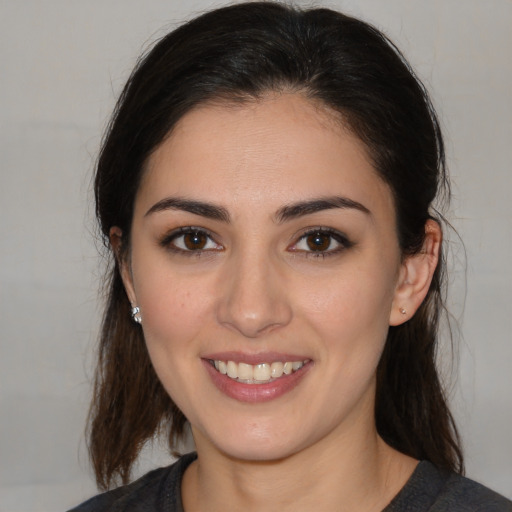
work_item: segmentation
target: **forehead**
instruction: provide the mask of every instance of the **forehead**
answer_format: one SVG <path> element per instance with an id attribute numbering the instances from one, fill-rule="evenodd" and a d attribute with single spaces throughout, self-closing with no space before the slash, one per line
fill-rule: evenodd
<path id="1" fill-rule="evenodd" d="M 232 208 L 268 207 L 277 209 L 283 204 L 310 198 L 340 194 L 363 203 L 380 203 L 389 206 L 391 195 L 389 188 L 377 174 L 364 145 L 352 132 L 345 127 L 333 112 L 297 94 L 278 94 L 241 104 L 220 103 L 204 105 L 186 114 L 177 124 L 170 135 L 151 156 L 139 192 L 138 201 L 143 201 L 148 208 L 167 194 L 217 202 Z"/>

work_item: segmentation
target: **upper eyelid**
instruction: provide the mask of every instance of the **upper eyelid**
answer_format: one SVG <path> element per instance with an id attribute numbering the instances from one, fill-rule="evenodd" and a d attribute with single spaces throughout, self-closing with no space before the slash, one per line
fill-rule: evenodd
<path id="1" fill-rule="evenodd" d="M 288 246 L 288 250 L 294 253 L 303 253 L 308 256 L 325 256 L 334 255 L 348 249 L 352 248 L 355 244 L 349 237 L 342 232 L 333 228 L 319 227 L 309 228 L 304 231 L 302 231 L 300 235 L 296 235 L 293 242 Z M 305 238 L 316 233 L 320 233 L 332 237 L 340 246 L 334 249 L 323 251 L 312 251 L 297 249 L 292 249 L 295 247 Z"/>
<path id="2" fill-rule="evenodd" d="M 169 231 L 162 236 L 160 240 L 161 245 L 166 245 L 176 238 L 183 235 L 196 232 L 203 233 L 207 236 L 218 245 L 222 245 L 217 239 L 216 235 L 206 228 L 201 227 L 197 226 L 182 226 Z"/>
<path id="3" fill-rule="evenodd" d="M 316 233 L 320 233 L 331 236 L 335 239 L 339 239 L 338 241 L 348 248 L 354 244 L 346 234 L 335 228 L 324 226 L 310 226 L 300 230 L 291 237 L 291 242 L 287 245 L 290 247 L 299 243 L 303 238 Z M 217 234 L 206 228 L 198 226 L 181 226 L 171 230 L 164 235 L 160 240 L 161 245 L 167 245 L 180 235 L 184 235 L 189 233 L 198 232 L 203 233 L 218 245 L 223 246 L 224 244 L 220 242 Z"/>
<path id="4" fill-rule="evenodd" d="M 294 235 L 293 239 L 297 241 L 303 238 L 312 234 L 319 233 L 336 237 L 336 236 L 340 238 L 348 243 L 351 243 L 349 237 L 343 232 L 337 229 L 329 227 L 321 226 L 316 226 L 312 227 L 304 228 Z"/>

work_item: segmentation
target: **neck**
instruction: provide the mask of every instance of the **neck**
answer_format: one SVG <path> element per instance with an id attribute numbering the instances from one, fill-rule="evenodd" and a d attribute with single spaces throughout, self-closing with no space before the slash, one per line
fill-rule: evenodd
<path id="1" fill-rule="evenodd" d="M 231 458 L 208 444 L 196 433 L 198 459 L 188 469 L 183 480 L 182 494 L 186 511 L 216 511 L 233 510 L 280 512 L 321 510 L 325 512 L 334 511 L 369 512 L 382 510 L 402 488 L 416 466 L 416 461 L 390 448 L 377 434 L 374 427 L 360 429 L 357 441 L 350 437 L 335 439 L 324 438 L 313 446 L 282 459 L 269 461 L 250 461 Z"/>

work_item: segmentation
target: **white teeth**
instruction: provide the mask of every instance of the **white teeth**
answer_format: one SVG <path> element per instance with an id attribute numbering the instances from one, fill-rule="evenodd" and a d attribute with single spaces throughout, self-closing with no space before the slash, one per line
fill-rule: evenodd
<path id="1" fill-rule="evenodd" d="M 217 360 L 212 361 L 213 365 L 221 374 L 225 374 L 232 379 L 251 384 L 270 382 L 270 381 L 292 373 L 302 368 L 308 360 L 302 361 L 263 363 L 252 365 L 245 363 L 237 363 L 233 361 L 226 361 Z"/>
<path id="2" fill-rule="evenodd" d="M 243 363 L 239 363 L 238 366 L 238 378 L 242 380 L 252 380 L 253 378 L 253 368 L 251 365 Z"/>
<path id="3" fill-rule="evenodd" d="M 283 363 L 279 362 L 275 362 L 273 363 L 272 363 L 270 368 L 271 372 L 271 377 L 274 378 L 278 378 L 282 376 L 283 374 Z"/>
<path id="4" fill-rule="evenodd" d="M 227 364 L 227 374 L 229 378 L 236 379 L 238 376 L 238 364 L 232 361 L 228 361 Z"/>
<path id="5" fill-rule="evenodd" d="M 253 374 L 253 379 L 257 381 L 267 381 L 269 380 L 271 376 L 270 365 L 268 364 L 259 364 L 254 367 Z"/>

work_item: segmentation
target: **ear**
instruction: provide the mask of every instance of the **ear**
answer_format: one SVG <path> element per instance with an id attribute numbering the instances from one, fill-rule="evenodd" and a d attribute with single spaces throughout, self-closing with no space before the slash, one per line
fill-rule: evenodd
<path id="1" fill-rule="evenodd" d="M 136 304 L 136 300 L 129 260 L 125 251 L 123 251 L 123 246 L 122 231 L 119 227 L 115 226 L 109 230 L 109 240 L 118 265 L 126 293 L 131 304 Z"/>
<path id="2" fill-rule="evenodd" d="M 406 257 L 401 266 L 390 315 L 389 325 L 396 326 L 404 323 L 412 317 L 420 306 L 427 294 L 436 268 L 439 260 L 442 240 L 442 231 L 440 226 L 435 220 L 428 220 L 425 225 L 425 239 L 422 248 L 420 252 Z"/>

